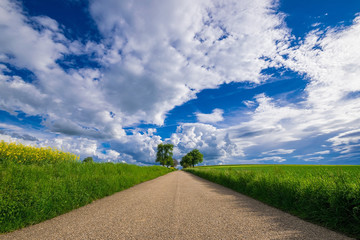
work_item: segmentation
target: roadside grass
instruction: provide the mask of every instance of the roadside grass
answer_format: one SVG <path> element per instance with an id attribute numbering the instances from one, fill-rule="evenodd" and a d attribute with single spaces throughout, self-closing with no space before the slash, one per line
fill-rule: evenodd
<path id="1" fill-rule="evenodd" d="M 226 166 L 207 166 L 184 169 L 186 171 L 257 199 L 267 204 L 278 208 L 309 221 L 360 239 L 360 166 L 334 166 L 328 165 L 324 166 L 306 165 L 230 165 Z"/>
<path id="2" fill-rule="evenodd" d="M 134 165 L 106 163 L 82 163 L 78 161 L 75 155 L 48 148 L 42 149 L 51 155 L 58 155 L 58 158 L 53 158 L 50 162 L 46 157 L 41 161 L 28 157 L 26 161 L 20 160 L 12 155 L 17 151 L 9 151 L 16 148 L 13 143 L 10 148 L 7 143 L 0 142 L 0 233 L 8 232 L 49 219 L 77 208 L 85 205 L 96 199 L 99 199 L 130 187 L 145 181 L 150 180 L 170 172 L 173 170 L 161 166 L 142 167 Z M 45 153 L 37 150 L 32 147 L 26 147 L 18 144 L 18 150 L 20 149 L 24 157 L 19 159 L 27 157 L 26 151 L 28 150 L 31 154 L 38 151 L 40 155 Z"/>

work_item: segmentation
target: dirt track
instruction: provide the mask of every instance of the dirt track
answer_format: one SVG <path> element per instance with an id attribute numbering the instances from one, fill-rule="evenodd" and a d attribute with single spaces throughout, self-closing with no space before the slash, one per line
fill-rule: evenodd
<path id="1" fill-rule="evenodd" d="M 0 235 L 0 239 L 131 239 L 258 239 L 329 239 L 333 240 L 340 239 L 351 239 L 321 227 L 311 224 L 228 189 L 218 185 L 199 178 L 183 171 L 177 171 L 148 182 L 143 183 L 124 191 L 94 202 L 86 206 L 42 223 L 8 234 Z"/>

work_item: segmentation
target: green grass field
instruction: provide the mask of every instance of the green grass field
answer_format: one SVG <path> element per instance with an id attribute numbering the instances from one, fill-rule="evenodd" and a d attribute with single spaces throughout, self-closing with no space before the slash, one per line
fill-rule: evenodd
<path id="1" fill-rule="evenodd" d="M 146 167 L 124 164 L 100 163 L 82 163 L 78 161 L 78 157 L 72 154 L 59 151 L 55 149 L 45 148 L 41 149 L 23 146 L 19 144 L 11 144 L 0 142 L 0 233 L 8 232 L 49 219 L 89 203 L 96 199 L 98 199 L 128 188 L 134 185 L 163 175 L 171 171 L 165 167 L 156 166 Z"/>
<path id="2" fill-rule="evenodd" d="M 207 166 L 191 168 L 185 170 L 201 177 L 225 186 L 259 200 L 272 206 L 276 207 L 307 220 L 321 225 L 331 229 L 345 233 L 356 238 L 360 238 L 360 166 L 338 166 L 328 165 L 324 166 L 310 165 L 229 165 L 225 166 Z"/>

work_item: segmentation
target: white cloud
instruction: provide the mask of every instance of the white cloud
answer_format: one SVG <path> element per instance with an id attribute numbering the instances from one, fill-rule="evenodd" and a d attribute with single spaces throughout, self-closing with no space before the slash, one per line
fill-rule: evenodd
<path id="1" fill-rule="evenodd" d="M 80 157 L 80 160 L 82 160 L 86 157 L 93 157 L 95 161 L 106 162 L 124 162 L 136 164 L 141 164 L 141 162 L 138 162 L 132 158 L 134 157 L 124 153 L 120 153 L 112 149 L 103 149 L 97 140 L 80 137 L 70 137 L 47 135 L 41 134 L 37 136 L 25 129 L 19 128 L 21 129 L 16 128 L 15 131 L 10 132 L 0 130 L 0 141 L 10 142 L 14 142 L 37 147 L 52 147 L 58 149 L 62 151 L 74 153 Z M 9 129 L 7 124 L 6 128 Z"/>
<path id="2" fill-rule="evenodd" d="M 39 91 L 34 85 L 24 82 L 21 78 L 16 76 L 14 77 L 3 75 L 2 76 L 0 72 L 0 108 L 12 114 L 16 114 L 14 110 L 20 110 L 20 109 L 30 115 L 36 115 L 40 112 L 37 111 L 42 108 L 50 99 L 44 94 Z"/>
<path id="3" fill-rule="evenodd" d="M 26 18 L 22 13 L 21 5 L 16 3 L 5 0 L 0 2 L 0 22 L 2 26 L 0 41 L 0 52 L 5 56 L 7 61 L 20 67 L 28 68 L 32 70 L 37 69 L 45 71 L 50 67 L 53 66 L 56 59 L 60 58 L 62 53 L 66 53 L 67 49 L 63 42 L 64 38 L 53 21 L 45 17 L 33 18 L 33 24 L 37 24 L 41 22 L 47 24 L 42 26 L 50 26 L 55 29 L 44 28 L 39 31 L 35 30 L 31 24 L 27 23 L 29 19 Z"/>
<path id="4" fill-rule="evenodd" d="M 353 130 L 341 133 L 327 140 L 332 143 L 332 147 L 335 152 L 339 152 L 342 154 L 356 153 L 359 154 L 360 150 L 360 129 L 356 129 L 358 130 Z"/>
<path id="5" fill-rule="evenodd" d="M 283 51 L 289 58 L 280 60 L 285 66 L 307 75 L 309 82 L 305 89 L 305 97 L 303 101 L 297 104 L 279 102 L 262 94 L 255 97 L 258 105 L 250 115 L 250 120 L 228 128 L 232 140 L 240 139 L 246 140 L 258 146 L 275 148 L 281 146 L 291 145 L 291 141 L 303 141 L 314 136 L 333 135 L 329 140 L 334 151 L 342 153 L 349 153 L 358 149 L 360 120 L 359 114 L 360 110 L 360 100 L 359 96 L 360 88 L 359 78 L 360 74 L 360 45 L 360 18 L 356 17 L 352 26 L 336 29 L 329 28 L 324 32 L 314 31 L 309 33 L 303 42 L 298 46 Z M 310 161 L 321 160 L 322 156 L 308 157 L 304 160 Z M 330 154 L 329 150 L 307 155 Z"/>
<path id="6" fill-rule="evenodd" d="M 310 161 L 316 162 L 321 160 L 325 158 L 321 156 L 316 156 L 318 157 L 312 157 L 301 159 L 307 162 L 312 162 Z"/>
<path id="7" fill-rule="evenodd" d="M 283 18 L 272 11 L 272 1 L 234 1 L 232 5 L 209 1 L 199 1 L 195 3 L 191 1 L 161 1 L 156 4 L 143 1 L 137 1 L 132 3 L 113 1 L 92 1 L 90 5 L 91 13 L 104 37 L 103 42 L 99 44 L 88 42 L 83 45 L 79 42 L 67 40 L 56 21 L 45 16 L 30 17 L 23 13 L 21 4 L 4 0 L 0 6 L 0 21 L 3 26 L 0 38 L 0 51 L 2 61 L 13 66 L 30 70 L 35 76 L 35 82 L 29 82 L 14 75 L 2 75 L 2 90 L 12 97 L 2 98 L 1 109 L 9 112 L 22 111 L 27 114 L 43 116 L 45 126 L 55 132 L 101 138 L 120 138 L 125 135 L 121 127 L 135 125 L 140 122 L 162 124 L 168 111 L 185 102 L 196 97 L 195 94 L 205 88 L 213 88 L 224 82 L 239 81 L 261 82 L 263 78 L 260 72 L 270 64 L 262 58 L 276 53 L 276 42 L 288 33 L 281 28 Z M 100 69 L 62 69 L 57 62 L 63 60 L 63 56 L 95 53 L 95 59 L 104 67 Z M 110 112 L 116 114 L 110 118 Z M 36 99 L 29 99 L 32 94 Z M 234 24 L 241 20 L 242 24 Z M 15 87 L 21 85 L 21 90 Z"/>
<path id="8" fill-rule="evenodd" d="M 360 118 L 358 113 L 360 112 L 360 100 L 359 96 L 360 88 L 360 83 L 359 79 L 360 71 L 360 47 L 358 43 L 360 40 L 360 17 L 356 17 L 351 26 L 339 28 L 329 28 L 324 31 L 315 30 L 308 34 L 301 46 L 288 50 L 289 58 L 284 64 L 297 71 L 305 73 L 310 78 L 310 83 L 305 89 L 307 94 L 306 103 L 306 107 L 311 110 L 311 114 L 303 116 L 303 120 L 300 127 L 317 129 L 318 134 L 334 134 L 341 133 L 337 136 L 328 140 L 333 142 L 334 150 L 338 150 L 335 146 L 342 144 L 348 144 L 352 142 L 358 142 L 352 137 L 346 137 L 347 134 L 353 134 L 360 130 Z"/>
<path id="9" fill-rule="evenodd" d="M 274 150 L 269 151 L 260 153 L 263 155 L 279 155 L 290 154 L 294 152 L 296 150 L 294 149 L 276 149 Z"/>
<path id="10" fill-rule="evenodd" d="M 265 146 L 270 144 L 287 142 L 299 140 L 302 132 L 295 128 L 296 121 L 304 114 L 304 110 L 295 107 L 291 105 L 287 106 L 278 106 L 275 101 L 264 94 L 256 95 L 256 101 L 258 105 L 254 111 L 249 113 L 250 117 L 250 121 L 245 121 L 237 125 L 229 127 L 227 131 L 229 132 L 231 139 L 241 141 L 247 140 L 253 143 L 250 145 L 261 145 Z"/>
<path id="11" fill-rule="evenodd" d="M 16 131 L 22 130 L 22 128 L 18 126 L 10 124 L 2 123 L 0 123 L 0 127 L 1 129 L 14 130 L 18 130 Z"/>
<path id="12" fill-rule="evenodd" d="M 357 143 L 360 142 L 360 130 L 352 130 L 350 131 L 349 131 L 341 133 L 334 137 L 329 139 L 328 141 L 332 142 L 333 146 L 337 146 L 345 144 L 346 145 L 353 143 Z"/>
<path id="13" fill-rule="evenodd" d="M 35 76 L 35 82 L 28 82 L 18 76 L 2 74 L 0 81 L 3 97 L 0 102 L 1 109 L 13 113 L 21 111 L 28 115 L 38 115 L 43 117 L 43 125 L 54 133 L 66 134 L 70 138 L 47 144 L 58 144 L 67 149 L 68 143 L 80 136 L 86 139 L 112 139 L 113 150 L 133 157 L 133 161 L 148 162 L 153 161 L 156 147 L 161 141 L 160 137 L 149 133 L 136 132 L 132 135 L 126 137 L 122 126 L 133 126 L 140 122 L 162 124 L 168 111 L 195 97 L 196 93 L 206 88 L 215 88 L 221 83 L 235 81 L 261 82 L 265 79 L 260 72 L 271 64 L 262 57 L 275 55 L 278 41 L 288 34 L 282 27 L 282 16 L 272 12 L 272 1 L 234 1 L 232 5 L 209 1 L 162 1 L 155 4 L 143 1 L 131 2 L 108 1 L 91 1 L 90 10 L 104 38 L 102 43 L 98 44 L 90 42 L 84 44 L 66 39 L 55 20 L 45 17 L 29 17 L 24 14 L 19 4 L 2 1 L 0 22 L 5 26 L 0 37 L 0 46 L 1 58 L 5 63 L 30 70 Z M 203 134 L 208 139 L 196 141 L 191 139 L 178 148 L 183 150 L 198 144 L 215 157 L 239 156 L 244 153 L 219 130 L 204 125 L 201 130 L 194 130 L 194 134 Z M 97 61 L 102 65 L 103 69 L 62 69 L 57 63 L 66 55 L 86 54 L 95 53 Z M 206 122 L 222 121 L 222 110 L 216 109 L 210 116 L 198 114 L 200 120 Z M 87 142 L 86 147 L 74 145 L 86 154 L 98 155 L 96 142 Z M 185 126 L 187 133 L 176 133 L 179 138 L 184 137 L 184 142 L 190 130 Z M 211 134 L 217 135 L 218 140 L 213 141 Z M 3 71 L 8 70 L 4 64 Z M 213 131 L 210 135 L 207 130 Z M 212 149 L 216 142 L 217 147 Z"/>
<path id="14" fill-rule="evenodd" d="M 323 159 L 325 158 L 321 155 L 325 155 L 330 154 L 330 151 L 328 150 L 323 150 L 325 151 L 320 151 L 307 154 L 301 155 L 299 155 L 293 156 L 301 160 L 306 161 L 318 161 Z"/>
<path id="15" fill-rule="evenodd" d="M 160 136 L 155 135 L 156 130 L 151 128 L 144 132 L 138 130 L 134 130 L 132 134 L 118 140 L 111 141 L 111 148 L 121 153 L 131 156 L 131 159 L 127 159 L 126 162 L 132 161 L 134 163 L 143 163 L 145 164 L 150 163 L 154 163 L 156 158 L 156 152 L 158 144 L 162 143 Z"/>
<path id="16" fill-rule="evenodd" d="M 328 150 L 323 150 L 325 151 L 321 151 L 313 153 L 312 155 L 323 155 L 328 154 L 331 152 Z"/>
<path id="17" fill-rule="evenodd" d="M 102 85 L 106 92 L 106 101 L 113 103 L 127 115 L 131 114 L 133 121 L 143 120 L 149 123 L 162 124 L 166 113 L 173 108 L 195 97 L 195 93 L 207 88 L 215 88 L 221 83 L 234 81 L 239 82 L 247 81 L 256 82 L 262 82 L 264 77 L 260 72 L 270 64 L 262 58 L 276 53 L 278 41 L 282 40 L 287 33 L 282 26 L 282 15 L 277 15 L 271 10 L 273 1 L 256 0 L 234 1 L 224 4 L 220 1 L 159 1 L 155 3 L 146 1 L 125 2 L 109 1 L 92 1 L 90 8 L 100 30 L 107 41 L 112 42 L 103 59 L 103 63 L 108 69 L 104 74 Z"/>
<path id="18" fill-rule="evenodd" d="M 253 108 L 252 107 L 256 106 L 256 103 L 253 101 L 247 100 L 242 102 L 249 108 Z"/>
<path id="19" fill-rule="evenodd" d="M 225 112 L 221 109 L 214 109 L 211 114 L 197 113 L 196 114 L 198 121 L 204 123 L 214 123 L 223 121 L 224 119 L 223 114 Z"/>
<path id="20" fill-rule="evenodd" d="M 247 149 L 262 146 L 266 149 L 276 149 L 262 153 L 267 155 L 290 154 L 294 147 L 285 145 L 315 136 L 328 135 L 334 152 L 349 153 L 358 147 L 359 139 L 355 135 L 359 130 L 360 94 L 360 17 L 356 17 L 352 26 L 337 28 L 328 28 L 324 31 L 316 30 L 309 33 L 303 41 L 289 48 L 292 38 L 284 25 L 283 16 L 272 11 L 277 1 L 267 0 L 219 1 L 160 1 L 156 2 L 138 1 L 94 0 L 90 2 L 90 11 L 103 37 L 101 43 L 87 42 L 83 44 L 66 38 L 56 21 L 44 16 L 31 17 L 23 12 L 21 4 L 12 1 L 2 0 L 0 4 L 0 23 L 2 27 L 0 41 L 0 109 L 15 115 L 20 111 L 27 116 L 39 116 L 43 118 L 42 124 L 51 132 L 65 134 L 52 141 L 37 137 L 40 142 L 60 146 L 66 149 L 75 148 L 81 154 L 92 154 L 100 159 L 110 158 L 116 161 L 134 161 L 148 163 L 153 161 L 157 145 L 162 140 L 151 130 L 145 133 L 137 130 L 131 136 L 126 136 L 123 126 L 135 126 L 139 123 L 153 123 L 161 125 L 170 110 L 194 98 L 202 89 L 215 88 L 223 83 L 242 82 L 263 83 L 267 77 L 261 72 L 268 67 L 282 66 L 307 75 L 309 82 L 304 91 L 304 100 L 297 104 L 281 102 L 260 93 L 253 101 L 242 102 L 254 111 L 247 112 L 249 120 L 221 129 L 202 123 L 182 124 L 169 140 L 176 144 L 175 153 L 180 156 L 193 148 L 198 148 L 210 158 L 225 159 L 243 157 Z M 57 63 L 64 60 L 64 56 L 70 56 L 84 54 L 102 66 L 98 69 L 64 69 Z M 223 122 L 223 110 L 215 109 L 211 114 L 197 113 L 198 121 L 205 123 Z M 32 82 L 17 76 L 10 66 L 30 71 L 35 76 Z M 98 141 L 93 139 L 104 139 L 112 142 L 112 150 L 102 149 Z M 272 156 L 261 160 L 283 161 L 282 157 Z M 3 138 L 14 138 L 5 134 Z"/>
<path id="21" fill-rule="evenodd" d="M 280 163 L 285 161 L 287 160 L 282 157 L 276 156 L 270 156 L 272 157 L 268 157 L 253 159 L 253 161 L 255 161 L 259 163 L 269 161 L 279 162 Z"/>
<path id="22" fill-rule="evenodd" d="M 3 62 L 17 68 L 25 68 L 34 74 L 34 81 L 26 81 L 9 70 L 6 66 L 2 64 L 0 76 L 0 109 L 15 115 L 20 111 L 31 116 L 40 116 L 44 118 L 44 125 L 51 131 L 65 134 L 86 136 L 94 138 L 120 138 L 125 134 L 122 128 L 122 112 L 110 103 L 105 101 L 104 93 L 98 81 L 101 76 L 100 70 L 86 69 L 62 69 L 56 62 L 61 61 L 64 55 L 83 53 L 87 51 L 79 42 L 73 42 L 65 38 L 56 21 L 47 17 L 28 17 L 22 13 L 21 5 L 15 2 L 1 1 L 0 6 L 0 22 L 2 26 L 2 33 L 0 37 L 0 51 Z M 111 112 L 115 112 L 116 116 L 111 117 Z"/>
<path id="23" fill-rule="evenodd" d="M 171 138 L 169 139 L 171 143 L 175 145 L 174 154 L 175 157 L 180 158 L 188 152 L 195 148 L 200 150 L 204 154 L 204 158 L 208 161 L 215 160 L 220 161 L 231 158 L 244 156 L 241 146 L 231 141 L 228 134 L 223 130 L 215 127 L 211 125 L 199 123 L 189 123 L 187 124 L 183 124 L 178 127 L 176 133 L 172 134 Z"/>
<path id="24" fill-rule="evenodd" d="M 12 135 L 5 132 L 1 131 L 0 132 L 0 141 L 10 142 L 14 142 L 21 143 L 27 145 L 36 146 L 36 143 L 34 141 L 30 140 L 28 140 L 21 138 L 10 136 Z"/>
<path id="25" fill-rule="evenodd" d="M 0 141 L 21 143 L 21 144 L 39 147 L 53 147 L 66 152 L 71 152 L 82 157 L 83 158 L 89 156 L 97 156 L 97 145 L 96 141 L 84 138 L 59 137 L 43 138 L 38 136 L 34 137 L 30 131 L 30 133 L 25 129 L 21 129 L 21 131 L 13 132 L 0 132 Z M 29 138 L 33 138 L 30 141 Z"/>
<path id="26" fill-rule="evenodd" d="M 294 157 L 301 158 L 312 156 L 319 155 L 323 155 L 330 154 L 330 150 L 323 150 L 325 151 L 321 151 L 310 153 L 307 154 L 294 156 Z"/>
<path id="27" fill-rule="evenodd" d="M 0 70 L 2 73 L 5 72 L 9 72 L 10 71 L 7 67 L 6 65 L 2 64 L 0 64 Z"/>
<path id="28" fill-rule="evenodd" d="M 110 143 L 110 148 L 104 148 L 99 140 L 84 137 L 72 136 L 57 136 L 54 134 L 38 134 L 25 129 L 18 130 L 12 132 L 0 130 L 0 140 L 3 140 L 7 142 L 19 142 L 27 145 L 31 145 L 41 147 L 54 147 L 63 151 L 70 152 L 79 155 L 81 160 L 86 157 L 93 157 L 96 161 L 107 162 L 123 162 L 135 164 L 152 164 L 155 162 L 157 145 L 162 142 L 159 136 L 153 134 L 156 132 L 152 129 L 142 133 L 137 130 L 134 130 L 133 134 L 121 139 L 113 139 Z"/>
<path id="29" fill-rule="evenodd" d="M 114 150 L 110 149 L 111 150 L 105 150 L 104 153 L 100 152 L 100 153 L 98 152 L 96 156 L 100 161 L 104 162 L 123 163 L 130 163 L 134 164 L 138 163 L 129 155 L 124 153 L 120 153 Z"/>
<path id="30" fill-rule="evenodd" d="M 333 29 L 329 28 L 324 32 L 314 31 L 309 33 L 303 42 L 299 45 L 289 49 L 284 49 L 283 54 L 287 54 L 288 58 L 281 60 L 284 66 L 307 75 L 309 82 L 305 89 L 303 101 L 297 104 L 287 103 L 283 101 L 279 102 L 274 98 L 270 98 L 263 94 L 257 95 L 256 100 L 258 105 L 254 111 L 250 113 L 250 120 L 228 128 L 231 139 L 236 142 L 247 140 L 252 147 L 256 146 L 270 148 L 293 146 L 291 143 L 295 141 L 306 141 L 310 138 L 323 135 L 334 136 L 329 139 L 333 150 L 342 154 L 353 152 L 358 152 L 358 134 L 360 126 L 360 119 L 359 115 L 360 109 L 360 84 L 358 76 L 360 76 L 360 48 L 358 42 L 360 42 L 360 18 L 356 17 L 352 26 Z M 300 157 L 308 156 L 305 160 L 313 161 L 324 159 L 319 155 L 330 154 L 329 149 Z"/>

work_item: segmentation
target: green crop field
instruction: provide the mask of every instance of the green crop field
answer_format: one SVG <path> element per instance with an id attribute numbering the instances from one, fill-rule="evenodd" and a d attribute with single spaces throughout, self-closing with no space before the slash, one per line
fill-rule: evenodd
<path id="1" fill-rule="evenodd" d="M 283 210 L 307 220 L 316 223 L 334 230 L 342 232 L 354 237 L 360 238 L 360 166 L 340 166 L 328 165 L 324 166 L 312 165 L 229 165 L 225 166 L 205 166 L 185 169 L 185 170 L 201 177 L 225 186 Z"/>
<path id="2" fill-rule="evenodd" d="M 8 232 L 33 224 L 46 220 L 92 202 L 92 201 L 125 189 L 137 184 L 157 177 L 165 174 L 171 171 L 165 167 L 156 166 L 146 167 L 124 164 L 100 163 L 81 163 L 76 155 L 49 148 L 39 148 L 24 146 L 20 144 L 0 142 L 0 232 Z"/>

